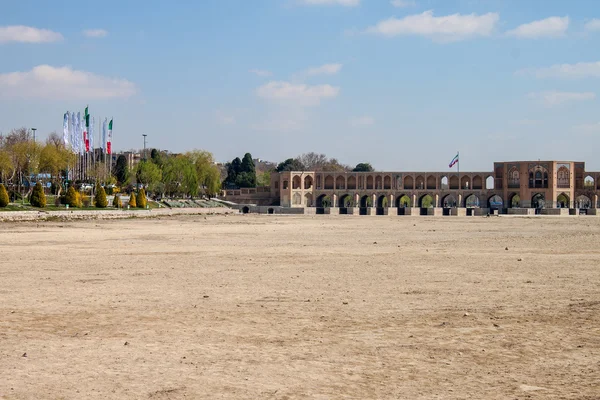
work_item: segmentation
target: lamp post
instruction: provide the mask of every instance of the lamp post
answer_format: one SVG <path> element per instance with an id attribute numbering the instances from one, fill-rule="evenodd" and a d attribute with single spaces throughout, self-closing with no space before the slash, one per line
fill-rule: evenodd
<path id="1" fill-rule="evenodd" d="M 31 129 L 33 132 L 33 140 L 35 143 L 36 139 L 36 132 L 37 128 L 31 128 Z"/>
<path id="2" fill-rule="evenodd" d="M 147 134 L 142 134 L 143 138 L 143 153 L 144 161 L 146 161 L 146 140 Z"/>

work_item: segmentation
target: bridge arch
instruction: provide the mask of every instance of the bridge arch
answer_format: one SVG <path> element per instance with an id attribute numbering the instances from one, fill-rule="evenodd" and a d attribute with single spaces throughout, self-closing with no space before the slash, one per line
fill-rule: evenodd
<path id="1" fill-rule="evenodd" d="M 456 197 L 452 194 L 446 194 L 442 199 L 442 207 L 447 208 L 452 208 L 457 207 L 458 203 Z"/>

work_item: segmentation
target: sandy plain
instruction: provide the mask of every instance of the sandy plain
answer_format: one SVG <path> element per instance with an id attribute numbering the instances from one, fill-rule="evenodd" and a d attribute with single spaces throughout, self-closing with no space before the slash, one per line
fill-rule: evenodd
<path id="1" fill-rule="evenodd" d="M 599 399 L 600 391 L 600 220 L 593 217 L 551 218 L 474 218 L 312 216 L 184 216 L 146 220 L 2 223 L 0 227 L 0 399 L 575 399 Z"/>

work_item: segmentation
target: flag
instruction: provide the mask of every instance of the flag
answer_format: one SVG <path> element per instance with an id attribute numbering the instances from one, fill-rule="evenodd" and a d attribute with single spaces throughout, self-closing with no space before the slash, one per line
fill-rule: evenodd
<path id="1" fill-rule="evenodd" d="M 75 137 L 76 133 L 75 132 L 76 128 L 75 117 L 75 112 L 71 113 L 71 123 L 70 136 L 71 148 L 73 152 L 76 152 L 75 144 Z"/>
<path id="2" fill-rule="evenodd" d="M 107 124 L 108 122 L 106 117 L 104 121 L 103 120 L 102 131 L 102 150 L 105 151 L 106 151 L 107 130 Z"/>
<path id="3" fill-rule="evenodd" d="M 95 120 L 92 116 L 91 120 L 91 124 L 89 127 L 89 135 L 88 133 L 89 141 L 89 146 L 92 152 L 94 151 L 94 132 Z"/>
<path id="4" fill-rule="evenodd" d="M 112 154 L 112 144 L 113 124 L 113 120 L 111 119 L 110 123 L 109 121 L 108 129 L 107 148 L 107 154 Z"/>
<path id="5" fill-rule="evenodd" d="M 64 113 L 63 124 L 63 142 L 66 148 L 68 146 L 69 142 L 69 112 Z"/>
<path id="6" fill-rule="evenodd" d="M 457 154 L 452 160 L 449 165 L 449 168 L 451 168 L 456 164 L 459 162 L 459 155 L 457 152 Z"/>
<path id="7" fill-rule="evenodd" d="M 82 139 L 81 134 L 82 136 L 81 121 L 81 113 L 79 112 L 77 113 L 76 124 L 76 145 L 77 153 L 80 154 L 82 153 L 82 148 L 81 143 L 82 145 Z"/>

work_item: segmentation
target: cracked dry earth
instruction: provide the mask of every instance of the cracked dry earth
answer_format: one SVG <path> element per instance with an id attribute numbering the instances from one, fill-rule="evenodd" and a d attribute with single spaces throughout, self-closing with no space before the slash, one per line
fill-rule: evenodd
<path id="1" fill-rule="evenodd" d="M 589 399 L 600 399 L 600 221 L 594 217 L 539 218 L 294 216 L 262 216 L 243 215 L 135 220 L 0 224 L 0 399 Z"/>

